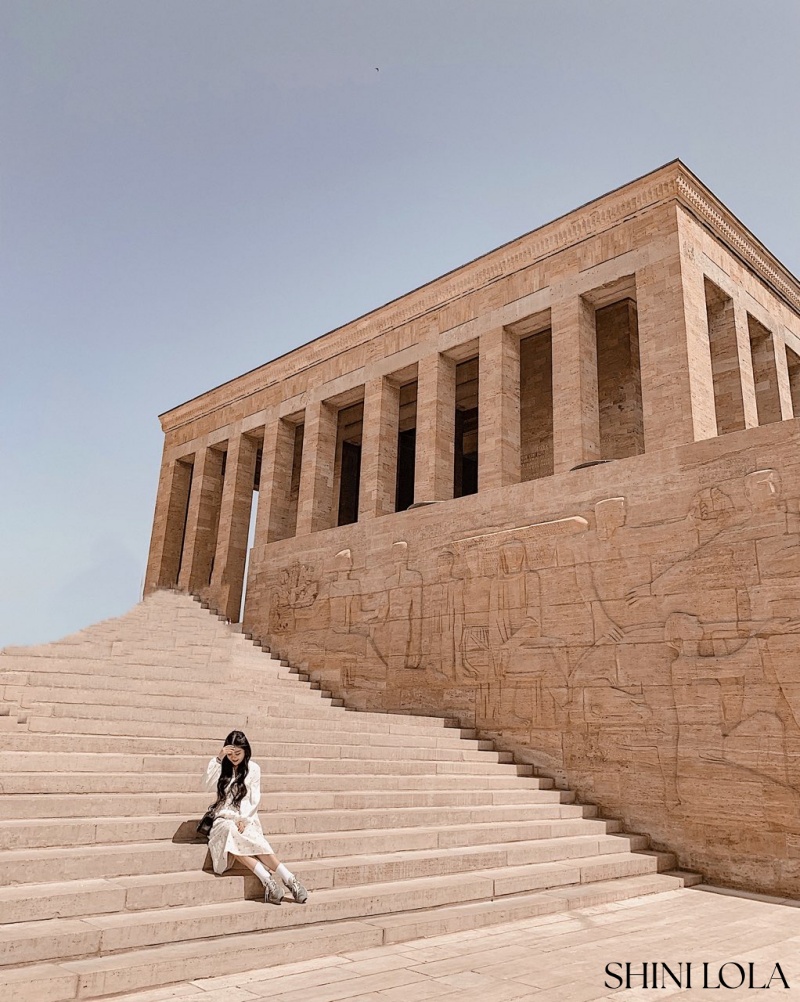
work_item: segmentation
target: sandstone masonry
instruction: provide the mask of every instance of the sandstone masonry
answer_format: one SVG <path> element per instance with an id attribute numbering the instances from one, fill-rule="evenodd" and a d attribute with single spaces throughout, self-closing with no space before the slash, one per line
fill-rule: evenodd
<path id="1" fill-rule="evenodd" d="M 145 591 L 176 587 L 201 596 L 232 622 L 239 622 L 355 708 L 454 715 L 604 810 L 676 852 L 681 863 L 720 883 L 783 894 L 800 895 L 800 548 L 800 284 L 680 161 L 675 161 L 347 325 L 161 415 L 165 441 Z M 255 489 L 257 504 L 244 601 L 246 557 Z"/>

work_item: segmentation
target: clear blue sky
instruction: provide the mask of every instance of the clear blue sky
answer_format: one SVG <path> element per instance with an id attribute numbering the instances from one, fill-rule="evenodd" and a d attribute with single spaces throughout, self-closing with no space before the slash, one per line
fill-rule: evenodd
<path id="1" fill-rule="evenodd" d="M 161 452 L 158 413 L 356 316 L 673 158 L 682 157 L 793 272 L 800 272 L 800 134 L 798 128 L 800 5 L 794 0 L 174 0 L 2 0 L 0 7 L 0 337 L 1 345 L 0 644 L 47 640 L 123 611 L 139 599 Z"/>

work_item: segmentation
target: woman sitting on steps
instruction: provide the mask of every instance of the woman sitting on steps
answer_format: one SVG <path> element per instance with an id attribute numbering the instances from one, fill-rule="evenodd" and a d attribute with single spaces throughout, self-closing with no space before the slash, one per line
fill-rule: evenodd
<path id="1" fill-rule="evenodd" d="M 281 905 L 283 894 L 270 871 L 274 872 L 290 892 L 297 903 L 304 904 L 307 899 L 307 891 L 296 877 L 278 860 L 264 835 L 257 812 L 260 799 L 260 768 L 251 758 L 251 747 L 243 731 L 234 730 L 228 735 L 222 748 L 216 757 L 211 759 L 206 770 L 205 787 L 209 790 L 216 789 L 217 799 L 213 808 L 215 817 L 208 839 L 215 874 L 223 874 L 237 858 L 260 879 L 265 888 L 265 902 Z"/>

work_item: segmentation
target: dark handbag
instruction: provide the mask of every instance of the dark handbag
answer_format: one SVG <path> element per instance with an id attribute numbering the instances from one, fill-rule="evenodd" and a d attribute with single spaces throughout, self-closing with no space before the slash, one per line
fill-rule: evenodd
<path id="1" fill-rule="evenodd" d="M 213 805 L 206 812 L 200 821 L 197 827 L 197 833 L 207 838 L 209 837 L 211 829 L 215 820 L 215 813 Z"/>

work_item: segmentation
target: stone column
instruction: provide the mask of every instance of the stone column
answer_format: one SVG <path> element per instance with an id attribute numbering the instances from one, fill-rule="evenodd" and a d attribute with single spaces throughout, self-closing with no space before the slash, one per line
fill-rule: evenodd
<path id="1" fill-rule="evenodd" d="M 315 401 L 307 406 L 303 456 L 300 481 L 296 535 L 300 536 L 334 525 L 333 500 L 333 487 L 338 415 L 337 409 L 324 401 Z"/>
<path id="2" fill-rule="evenodd" d="M 674 254 L 642 267 L 636 274 L 637 302 L 645 452 L 669 448 L 716 436 L 717 428 L 703 276 L 692 260 L 682 259 L 676 238 Z"/>
<path id="3" fill-rule="evenodd" d="M 454 490 L 455 420 L 455 397 L 456 363 L 451 359 L 437 353 L 420 360 L 418 364 L 416 452 L 415 465 L 415 503 L 421 502 L 453 499 Z"/>
<path id="4" fill-rule="evenodd" d="M 182 559 L 178 584 L 181 589 L 196 594 L 208 588 L 216 546 L 216 537 L 221 499 L 223 452 L 214 448 L 202 448 L 196 452 L 188 507 Z"/>
<path id="5" fill-rule="evenodd" d="M 554 474 L 565 472 L 582 463 L 600 459 L 599 434 L 599 409 L 597 379 L 597 354 L 594 309 L 582 296 L 573 295 L 552 303 L 551 310 L 553 389 L 553 426 Z"/>
<path id="6" fill-rule="evenodd" d="M 267 543 L 286 538 L 292 533 L 289 518 L 291 483 L 297 425 L 282 419 L 276 419 L 265 426 L 258 504 L 256 517 L 255 544 Z"/>
<path id="7" fill-rule="evenodd" d="M 229 443 L 220 509 L 216 549 L 209 597 L 217 610 L 232 622 L 238 622 L 241 607 L 250 519 L 253 498 L 255 467 L 259 442 L 247 435 L 237 435 Z"/>
<path id="8" fill-rule="evenodd" d="M 775 363 L 782 421 L 790 419 L 800 414 L 795 414 L 792 397 L 786 345 L 778 331 L 773 336 L 773 345 L 775 356 Z"/>
<path id="9" fill-rule="evenodd" d="M 479 369 L 478 484 L 481 491 L 517 483 L 520 479 L 520 355 L 519 339 L 501 327 L 481 335 L 479 341 Z"/>
<path id="10" fill-rule="evenodd" d="M 160 588 L 173 588 L 177 584 L 192 475 L 192 456 L 176 460 L 164 460 L 161 467 L 145 583 L 144 593 L 148 594 Z"/>
<path id="11" fill-rule="evenodd" d="M 750 333 L 747 312 L 742 303 L 737 299 L 733 301 L 734 320 L 738 358 L 738 366 L 741 385 L 744 424 L 746 428 L 757 427 L 759 423 Z"/>
<path id="12" fill-rule="evenodd" d="M 359 501 L 359 519 L 376 517 L 394 512 L 396 495 L 399 416 L 399 388 L 387 378 L 379 377 L 368 382 L 365 387 Z"/>

